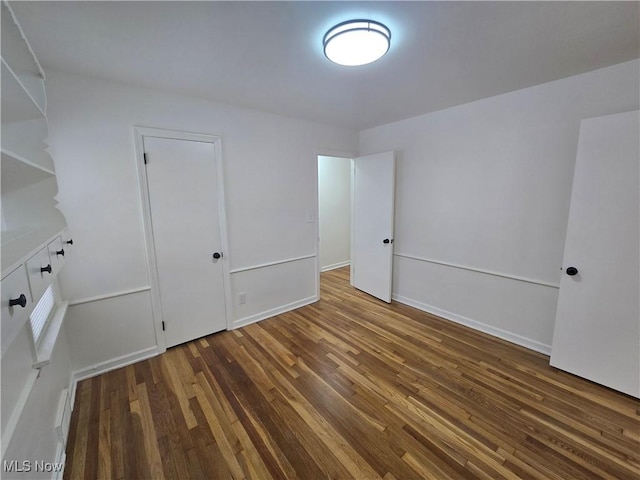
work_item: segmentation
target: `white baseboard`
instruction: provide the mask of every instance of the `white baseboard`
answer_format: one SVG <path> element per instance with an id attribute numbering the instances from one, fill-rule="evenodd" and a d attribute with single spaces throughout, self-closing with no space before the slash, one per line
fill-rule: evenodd
<path id="1" fill-rule="evenodd" d="M 66 457 L 65 446 L 62 442 L 58 442 L 57 447 L 56 454 L 54 462 L 54 468 L 52 474 L 52 480 L 62 480 L 64 476 L 64 470 L 66 466 Z"/>
<path id="2" fill-rule="evenodd" d="M 83 380 L 123 367 L 127 366 L 145 359 L 151 358 L 161 353 L 157 346 L 153 346 L 136 352 L 98 363 L 77 371 L 72 372 L 69 390 L 71 393 L 71 411 L 74 408 L 77 383 Z"/>
<path id="3" fill-rule="evenodd" d="M 64 448 L 67 443 L 69 429 L 70 425 L 71 415 L 70 397 L 68 389 L 64 389 L 60 394 L 54 427 L 58 442 L 62 444 Z"/>
<path id="4" fill-rule="evenodd" d="M 315 295 L 310 297 L 265 311 L 233 321 L 231 329 L 236 329 L 265 319 L 270 318 L 283 313 L 314 303 L 318 301 L 318 296 Z"/>
<path id="5" fill-rule="evenodd" d="M 540 353 L 551 356 L 551 346 L 486 324 L 424 303 L 394 293 L 391 298 L 396 301 L 454 322 L 496 337 Z"/>
<path id="6" fill-rule="evenodd" d="M 339 268 L 345 267 L 350 265 L 350 261 L 344 261 L 346 262 L 342 262 L 321 267 L 321 272 L 324 272 Z"/>
<path id="7" fill-rule="evenodd" d="M 68 389 L 70 411 L 73 412 L 75 403 L 76 393 L 76 389 L 78 381 L 74 376 L 72 372 L 70 379 Z"/>

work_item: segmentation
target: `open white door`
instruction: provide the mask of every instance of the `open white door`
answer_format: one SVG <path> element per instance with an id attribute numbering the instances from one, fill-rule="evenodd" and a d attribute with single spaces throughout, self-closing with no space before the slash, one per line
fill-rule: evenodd
<path id="1" fill-rule="evenodd" d="M 395 165 L 394 152 L 383 153 L 359 157 L 354 160 L 354 194 L 353 229 L 353 250 L 352 254 L 353 270 L 353 286 L 386 302 L 391 302 L 393 253 L 394 209 Z"/>
<path id="2" fill-rule="evenodd" d="M 581 125 L 564 256 L 564 261 L 552 348 L 551 365 L 633 396 L 640 397 L 640 180 L 639 113 L 636 111 L 583 120 Z"/>

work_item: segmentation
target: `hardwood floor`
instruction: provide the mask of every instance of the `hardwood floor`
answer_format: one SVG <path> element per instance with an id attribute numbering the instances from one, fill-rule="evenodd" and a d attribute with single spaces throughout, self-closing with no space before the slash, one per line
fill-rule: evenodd
<path id="1" fill-rule="evenodd" d="M 640 479 L 640 401 L 551 368 L 547 357 L 399 304 L 386 305 L 348 286 L 348 268 L 323 273 L 320 302 L 238 330 L 216 334 L 172 349 L 160 356 L 79 383 L 68 445 L 65 478 L 187 479 L 194 478 L 407 479 Z"/>

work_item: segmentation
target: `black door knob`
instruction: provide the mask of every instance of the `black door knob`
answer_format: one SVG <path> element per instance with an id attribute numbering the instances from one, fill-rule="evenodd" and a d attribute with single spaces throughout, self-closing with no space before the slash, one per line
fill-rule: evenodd
<path id="1" fill-rule="evenodd" d="M 57 256 L 60 255 L 64 257 L 65 256 L 65 252 L 64 249 L 60 249 L 62 250 L 56 251 L 56 254 Z"/>
<path id="2" fill-rule="evenodd" d="M 65 243 L 69 245 L 73 245 L 73 239 L 69 239 L 71 240 L 67 240 Z"/>
<path id="3" fill-rule="evenodd" d="M 213 253 L 213 258 L 216 259 L 220 259 L 222 256 L 222 254 L 217 252 Z"/>
<path id="4" fill-rule="evenodd" d="M 52 269 L 51 264 L 49 264 L 45 267 L 41 267 L 41 273 L 42 273 L 46 272 L 50 274 L 52 273 Z"/>
<path id="5" fill-rule="evenodd" d="M 566 274 L 570 276 L 574 276 L 578 273 L 578 269 L 574 267 L 568 267 L 566 270 Z"/>
<path id="6" fill-rule="evenodd" d="M 18 297 L 19 298 L 9 300 L 9 306 L 11 307 L 19 305 L 20 307 L 25 308 L 27 303 L 26 295 L 22 294 Z"/>
<path id="7" fill-rule="evenodd" d="M 383 244 L 389 244 L 390 242 L 390 240 L 388 239 L 384 239 L 383 242 Z"/>

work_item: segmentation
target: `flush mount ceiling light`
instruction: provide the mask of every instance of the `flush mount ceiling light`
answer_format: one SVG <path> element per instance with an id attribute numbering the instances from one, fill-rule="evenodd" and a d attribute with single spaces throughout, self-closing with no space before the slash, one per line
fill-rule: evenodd
<path id="1" fill-rule="evenodd" d="M 358 66 L 374 62 L 386 54 L 390 46 L 391 32 L 386 26 L 378 22 L 370 20 L 351 20 L 339 24 L 330 29 L 325 35 L 323 39 L 324 52 L 328 59 L 337 64 L 348 66 Z"/>

